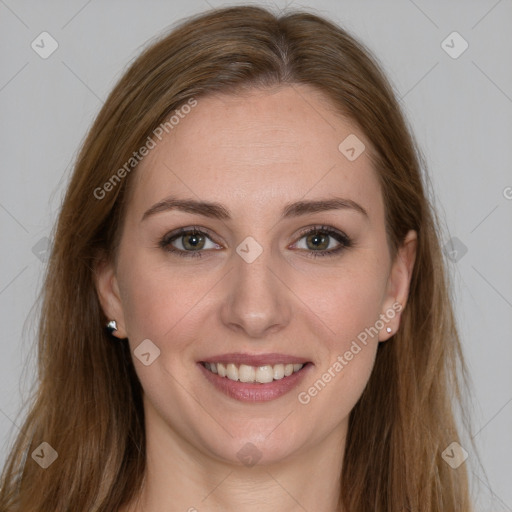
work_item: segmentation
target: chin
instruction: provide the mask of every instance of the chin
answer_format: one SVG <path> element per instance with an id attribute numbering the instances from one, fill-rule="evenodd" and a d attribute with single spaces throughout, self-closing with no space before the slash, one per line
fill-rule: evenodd
<path id="1" fill-rule="evenodd" d="M 301 448 L 305 448 L 305 443 L 295 436 L 290 436 L 290 424 L 287 430 L 278 433 L 276 427 L 283 419 L 273 422 L 273 428 L 268 428 L 268 421 L 265 422 L 266 428 L 257 428 L 257 422 L 251 422 L 254 426 L 249 432 L 246 425 L 245 433 L 230 431 L 231 436 L 226 433 L 215 439 L 211 437 L 205 439 L 206 445 L 203 445 L 212 456 L 228 464 L 250 467 L 256 465 L 269 465 L 281 463 L 297 455 Z M 298 433 L 294 427 L 293 432 Z M 304 438 L 309 437 L 304 434 Z"/>

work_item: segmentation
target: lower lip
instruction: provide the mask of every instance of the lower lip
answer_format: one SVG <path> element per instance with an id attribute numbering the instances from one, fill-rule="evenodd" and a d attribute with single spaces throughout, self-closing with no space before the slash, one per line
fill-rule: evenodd
<path id="1" fill-rule="evenodd" d="M 216 388 L 228 396 L 237 400 L 244 402 L 266 402 L 279 398 L 298 386 L 308 372 L 312 364 L 308 363 L 300 370 L 287 377 L 267 383 L 246 383 L 238 381 L 234 381 L 226 377 L 221 377 L 207 369 L 200 363 L 198 365 L 205 376 Z"/>

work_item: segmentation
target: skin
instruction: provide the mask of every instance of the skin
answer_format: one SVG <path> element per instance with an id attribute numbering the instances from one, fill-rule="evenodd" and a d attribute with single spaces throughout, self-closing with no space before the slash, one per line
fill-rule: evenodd
<path id="1" fill-rule="evenodd" d="M 320 93 L 308 86 L 292 86 L 199 98 L 197 106 L 153 149 L 136 170 L 115 264 L 104 260 L 97 268 L 97 289 L 106 317 L 117 320 L 119 338 L 128 337 L 132 351 L 147 338 L 160 349 L 160 355 L 147 367 L 134 357 L 134 364 L 143 388 L 147 439 L 147 471 L 142 492 L 124 511 L 289 511 L 302 509 L 329 512 L 336 509 L 348 418 L 371 374 L 378 344 L 387 341 L 400 326 L 400 313 L 388 322 L 336 376 L 306 404 L 299 403 L 297 393 L 308 390 L 350 347 L 355 338 L 397 302 L 405 307 L 416 248 L 416 233 L 411 231 L 392 260 L 385 233 L 385 212 L 380 186 L 368 154 L 372 145 L 354 124 L 339 115 Z M 196 362 L 230 351 L 257 354 L 277 352 L 301 357 L 314 363 L 301 386 L 275 400 L 263 403 L 242 403 L 219 392 L 205 379 Z M 221 202 L 230 212 L 232 220 L 221 220 L 176 210 L 163 211 L 140 220 L 146 210 L 171 194 L 178 198 Z M 183 258 L 159 246 L 159 240 L 179 227 L 208 229 L 201 258 Z M 351 238 L 354 245 L 331 257 L 311 257 L 316 248 L 300 230 L 324 225 L 343 232 Z M 281 219 L 282 207 L 296 200 L 328 199 L 336 196 L 356 201 L 368 215 L 346 208 Z M 337 148 L 349 134 L 356 134 L 367 149 L 352 163 Z M 249 264 L 237 254 L 236 247 L 249 235 L 264 249 L 261 255 Z M 255 445 L 262 458 L 253 467 L 244 466 L 236 454 L 247 442 Z M 322 247 L 332 249 L 341 244 L 330 236 Z M 181 250 L 190 237 L 177 238 L 172 244 Z"/>

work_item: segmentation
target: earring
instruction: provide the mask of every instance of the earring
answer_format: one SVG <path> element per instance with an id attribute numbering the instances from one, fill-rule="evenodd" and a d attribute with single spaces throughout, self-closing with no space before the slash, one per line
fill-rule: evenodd
<path id="1" fill-rule="evenodd" d="M 111 320 L 106 324 L 106 328 L 109 334 L 113 334 L 116 330 L 117 332 L 117 324 L 115 320 Z"/>
<path id="2" fill-rule="evenodd" d="M 392 328 L 388 326 L 386 329 L 386 331 L 387 333 L 391 333 L 392 332 Z"/>

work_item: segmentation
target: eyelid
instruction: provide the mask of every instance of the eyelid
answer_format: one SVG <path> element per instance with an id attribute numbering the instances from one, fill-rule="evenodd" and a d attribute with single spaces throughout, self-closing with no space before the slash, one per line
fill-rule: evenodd
<path id="1" fill-rule="evenodd" d="M 166 244 L 170 244 L 170 242 L 183 236 L 195 232 L 206 235 L 213 242 L 218 245 L 224 245 L 216 240 L 216 235 L 213 235 L 211 231 L 207 228 L 200 226 L 192 225 L 178 228 L 167 233 L 160 239 L 159 245 Z"/>
<path id="2" fill-rule="evenodd" d="M 329 234 L 337 234 L 341 238 L 348 243 L 350 241 L 350 237 L 340 230 L 331 226 L 325 225 L 320 225 L 316 224 L 318 225 L 314 225 L 301 229 L 298 234 L 299 239 L 311 232 L 319 231 L 320 232 L 325 232 Z"/>

